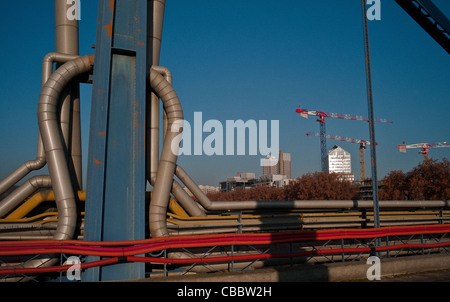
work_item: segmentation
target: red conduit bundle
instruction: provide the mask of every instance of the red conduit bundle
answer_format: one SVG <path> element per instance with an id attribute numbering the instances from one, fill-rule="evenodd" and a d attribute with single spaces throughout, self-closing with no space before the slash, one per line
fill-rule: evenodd
<path id="1" fill-rule="evenodd" d="M 430 244 L 403 244 L 370 248 L 371 247 L 327 249 L 287 253 L 266 253 L 246 255 L 222 256 L 190 258 L 167 258 L 134 256 L 167 249 L 238 245 L 263 245 L 294 242 L 346 239 L 379 238 L 377 237 L 446 233 L 450 231 L 450 225 L 428 225 L 389 227 L 365 229 L 341 229 L 271 233 L 223 234 L 165 237 L 132 241 L 120 241 L 100 242 L 69 240 L 44 240 L 22 241 L 0 241 L 0 256 L 29 255 L 39 254 L 58 253 L 107 257 L 111 258 L 80 264 L 81 269 L 116 263 L 120 261 L 158 263 L 183 264 L 239 261 L 275 258 L 289 258 L 329 254 L 358 253 L 374 251 L 384 251 L 405 248 L 432 248 L 450 246 L 450 241 Z M 0 275 L 29 274 L 66 271 L 71 265 L 35 268 L 16 268 L 0 269 Z"/>

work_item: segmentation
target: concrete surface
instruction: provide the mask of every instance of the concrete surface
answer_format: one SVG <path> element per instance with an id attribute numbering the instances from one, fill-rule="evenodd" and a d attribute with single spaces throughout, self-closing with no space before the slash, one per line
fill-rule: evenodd
<path id="1" fill-rule="evenodd" d="M 296 265 L 292 267 L 272 267 L 246 271 L 223 273 L 196 274 L 183 276 L 154 277 L 131 281 L 136 282 L 337 282 L 360 281 L 367 281 L 367 272 L 369 268 L 374 267 L 362 260 L 361 262 L 346 262 L 327 264 L 310 264 Z M 450 270 L 450 254 L 435 254 L 437 255 L 407 256 L 395 258 L 385 258 L 380 261 L 380 271 L 381 281 L 392 281 L 394 277 L 427 272 Z"/>

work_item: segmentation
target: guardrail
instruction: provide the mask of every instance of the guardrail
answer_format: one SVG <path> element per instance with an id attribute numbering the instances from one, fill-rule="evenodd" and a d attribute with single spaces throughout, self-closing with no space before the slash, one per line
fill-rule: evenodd
<path id="1" fill-rule="evenodd" d="M 181 273 L 192 271 L 193 266 L 224 264 L 233 269 L 244 263 L 243 269 L 251 267 L 253 263 L 269 260 L 286 260 L 291 263 L 312 261 L 326 262 L 339 261 L 353 261 L 367 255 L 378 255 L 382 257 L 389 257 L 408 254 L 447 253 L 450 248 L 450 239 L 447 235 L 450 231 L 450 224 L 428 225 L 373 228 L 361 229 L 304 230 L 292 232 L 228 234 L 165 237 L 135 241 L 95 242 L 72 240 L 64 240 L 6 241 L 0 242 L 0 277 L 5 278 L 20 275 L 30 275 L 44 273 L 54 273 L 67 271 L 71 266 L 62 264 L 58 266 L 29 268 L 25 267 L 14 267 L 7 259 L 47 254 L 75 255 L 80 257 L 87 256 L 99 256 L 106 259 L 81 263 L 79 267 L 81 270 L 93 267 L 126 262 L 145 262 L 154 266 L 163 265 L 162 271 L 166 276 L 169 271 L 168 264 L 178 269 L 189 264 Z M 158 252 L 160 256 L 151 256 Z"/>

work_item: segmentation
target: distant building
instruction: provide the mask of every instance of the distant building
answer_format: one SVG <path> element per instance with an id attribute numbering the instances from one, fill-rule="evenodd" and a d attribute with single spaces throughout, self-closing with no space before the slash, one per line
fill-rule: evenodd
<path id="1" fill-rule="evenodd" d="M 211 186 L 207 185 L 198 185 L 199 188 L 204 194 L 216 192 L 219 192 L 220 188 L 218 187 Z M 193 193 L 186 187 L 182 188 L 189 194 L 187 195 L 193 196 Z"/>
<path id="2" fill-rule="evenodd" d="M 262 167 L 263 176 L 272 175 L 285 175 L 287 179 L 291 179 L 291 153 L 284 153 L 280 149 L 278 158 L 271 156 L 266 157 L 262 162 L 266 164 Z"/>
<path id="3" fill-rule="evenodd" d="M 358 182 L 359 186 L 359 199 L 364 200 L 373 200 L 373 186 L 372 181 L 373 180 L 370 179 L 366 180 Z M 378 181 L 377 183 L 378 187 L 378 191 L 383 190 L 384 185 L 383 181 Z"/>
<path id="4" fill-rule="evenodd" d="M 268 155 L 263 161 L 262 172 L 263 176 L 268 175 L 280 174 L 279 173 L 279 171 L 278 158 Z"/>
<path id="5" fill-rule="evenodd" d="M 288 179 L 286 175 L 276 174 L 272 174 L 268 175 L 264 175 L 258 178 L 258 180 L 257 185 L 261 185 L 274 186 L 279 188 L 289 184 L 291 180 L 292 179 Z"/>
<path id="6" fill-rule="evenodd" d="M 279 170 L 280 170 L 279 174 L 281 175 L 285 175 L 287 179 L 291 179 L 291 154 L 289 153 L 284 153 L 280 150 L 279 155 L 280 153 L 279 159 L 280 157 L 279 166 L 280 167 Z"/>
<path id="7" fill-rule="evenodd" d="M 242 172 L 238 172 L 237 175 L 237 177 L 243 180 L 251 180 L 255 179 L 255 173 L 244 172 L 244 173 Z"/>
<path id="8" fill-rule="evenodd" d="M 219 191 L 219 187 L 212 186 L 208 185 L 200 185 L 198 186 L 202 192 L 206 194 L 209 193 L 217 192 Z"/>
<path id="9" fill-rule="evenodd" d="M 239 188 L 247 189 L 252 188 L 263 185 L 268 186 L 274 186 L 279 188 L 289 184 L 293 180 L 288 178 L 284 175 L 276 174 L 264 175 L 258 178 L 255 178 L 255 173 L 237 173 L 237 176 L 232 177 L 228 177 L 226 181 L 220 182 L 220 191 L 225 192 L 230 192 L 235 190 Z"/>
<path id="10" fill-rule="evenodd" d="M 228 177 L 226 181 L 220 182 L 220 191 L 229 192 L 236 190 L 238 188 L 250 188 L 256 186 L 257 181 L 255 177 L 255 173 L 244 173 L 240 172 L 234 177 Z"/>
<path id="11" fill-rule="evenodd" d="M 339 177 L 343 180 L 354 181 L 354 175 L 351 168 L 351 154 L 339 146 L 335 145 L 328 153 L 328 173 L 334 173 L 339 174 Z"/>

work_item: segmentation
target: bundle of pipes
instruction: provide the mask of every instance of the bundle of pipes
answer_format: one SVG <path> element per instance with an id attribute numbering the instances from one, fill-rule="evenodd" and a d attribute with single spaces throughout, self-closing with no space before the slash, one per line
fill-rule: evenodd
<path id="1" fill-rule="evenodd" d="M 78 23 L 76 19 L 70 20 L 66 17 L 69 6 L 66 2 L 55 0 L 55 53 L 48 54 L 43 61 L 41 89 L 38 105 L 38 123 L 39 127 L 38 144 L 36 160 L 26 162 L 0 182 L 0 194 L 4 193 L 32 171 L 40 169 L 48 164 L 49 175 L 43 175 L 35 176 L 26 181 L 0 202 L 0 217 L 4 216 L 39 189 L 52 187 L 54 191 L 57 209 L 58 221 L 53 235 L 53 239 L 70 239 L 74 236 L 77 226 L 76 191 L 81 189 L 82 180 L 81 161 L 81 138 L 80 117 L 79 80 L 74 80 L 79 76 L 90 72 L 93 66 L 94 56 L 90 55 L 79 57 L 78 32 Z M 29 261 L 26 266 L 50 266 L 58 259 L 51 257 Z M 53 72 L 53 63 L 58 63 L 56 71 Z"/>
<path id="2" fill-rule="evenodd" d="M 55 0 L 56 45 L 55 52 L 44 57 L 42 69 L 42 86 L 38 106 L 39 133 L 36 159 L 26 162 L 0 182 L 0 196 L 31 172 L 48 165 L 49 175 L 35 176 L 26 181 L 0 202 L 0 223 L 14 223 L 33 230 L 22 238 L 26 239 L 35 236 L 51 236 L 58 240 L 72 239 L 82 226 L 77 202 L 85 198 L 76 193 L 82 192 L 80 109 L 79 92 L 80 76 L 91 72 L 94 64 L 94 55 L 78 56 L 78 21 L 65 18 L 68 7 L 66 1 Z M 283 212 L 314 210 L 373 209 L 373 201 L 331 201 L 327 200 L 263 201 L 243 201 L 239 202 L 211 201 L 182 167 L 177 164 L 179 138 L 182 133 L 183 110 L 179 99 L 172 85 L 172 75 L 168 69 L 158 66 L 161 43 L 165 0 L 154 0 L 153 4 L 152 65 L 150 69 L 149 83 L 152 90 L 150 105 L 146 112 L 147 125 L 146 134 L 146 178 L 153 187 L 149 210 L 149 225 L 151 237 L 160 237 L 180 234 L 185 232 L 198 233 L 199 226 L 205 232 L 219 233 L 239 230 L 242 221 L 235 221 L 224 226 L 223 222 L 228 220 L 222 216 L 214 219 L 221 225 L 209 224 L 212 215 L 234 211 L 254 212 L 264 210 Z M 26 220 L 14 221 L 14 219 L 23 219 L 24 215 L 20 206 L 32 195 L 42 188 L 52 188 L 53 197 L 58 211 L 51 214 L 53 220 L 45 223 L 46 227 L 38 227 Z M 245 231 L 267 230 L 260 226 L 270 220 L 270 227 L 280 231 L 281 225 L 292 224 L 294 229 L 298 229 L 306 221 L 305 217 L 291 216 L 277 216 L 278 222 L 274 223 L 273 219 L 252 219 Z M 449 207 L 447 201 L 380 201 L 379 206 L 385 209 L 400 209 L 423 208 L 443 209 Z M 173 217 L 167 219 L 172 195 L 181 208 L 179 210 L 193 219 L 184 231 L 180 219 Z M 163 143 L 161 155 L 159 152 L 160 114 L 160 99 L 163 106 Z M 48 258 L 29 262 L 30 266 L 54 264 L 55 258 L 50 255 Z M 182 185 L 186 186 L 193 194 L 198 202 L 188 195 Z M 7 230 L 9 226 L 0 226 L 0 230 Z M 325 225 L 334 226 L 329 219 Z M 54 63 L 58 64 L 56 70 L 52 71 Z M 175 180 L 176 175 L 181 183 Z"/>

